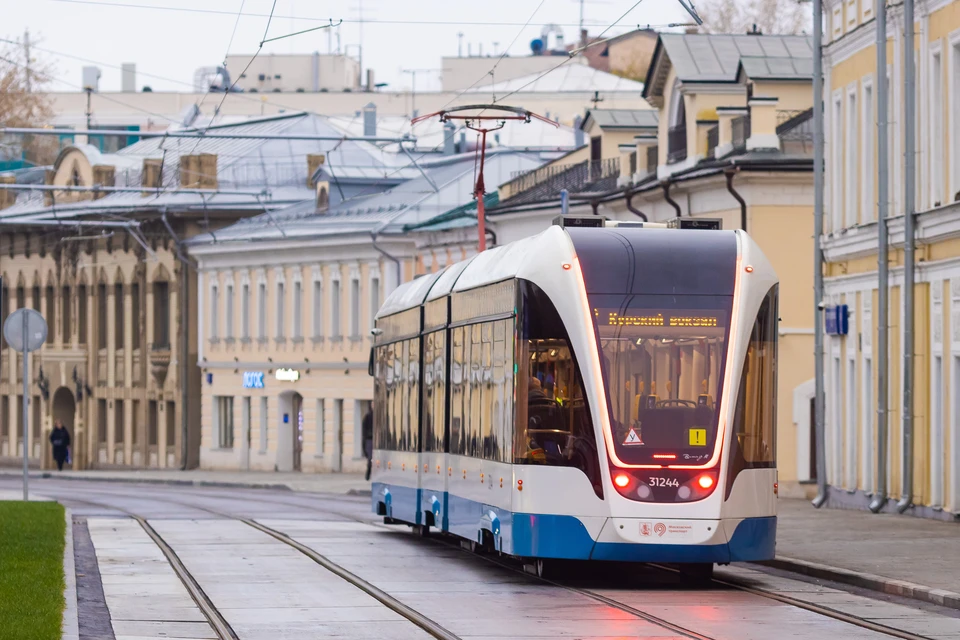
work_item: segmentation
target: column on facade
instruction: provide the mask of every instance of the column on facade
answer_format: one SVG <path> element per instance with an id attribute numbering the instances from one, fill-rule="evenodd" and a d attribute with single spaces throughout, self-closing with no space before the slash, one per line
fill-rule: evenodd
<path id="1" fill-rule="evenodd" d="M 45 399 L 38 389 L 40 420 L 39 458 L 41 463 L 41 468 L 44 468 L 43 462 L 47 457 L 47 435 L 53 425 L 49 424 L 49 406 L 51 398 Z M 54 344 L 56 328 L 55 326 L 53 310 L 48 308 L 46 296 L 44 295 L 45 287 L 41 287 L 39 308 L 41 313 L 48 325 L 48 331 L 47 344 Z M 51 395 L 55 390 L 49 382 L 49 371 L 44 371 L 48 379 L 48 390 Z M 39 373 L 39 371 L 34 374 L 35 379 Z M 54 307 L 55 303 L 56 296 L 54 296 Z M 48 282 L 48 286 L 52 283 Z"/>
<path id="2" fill-rule="evenodd" d="M 106 343 L 107 359 L 107 387 L 108 391 L 107 404 L 107 458 L 109 463 L 115 462 L 114 444 L 116 440 L 116 428 L 115 411 L 110 409 L 116 400 L 115 386 L 116 376 L 115 366 L 116 354 L 114 336 L 117 330 L 115 319 L 115 308 L 116 302 L 114 288 L 108 284 L 106 288 L 107 297 L 106 312 L 107 338 Z M 103 322 L 103 317 L 99 320 Z"/>
<path id="3" fill-rule="evenodd" d="M 171 356 L 164 387 L 174 389 L 173 396 L 176 400 L 175 407 L 175 415 L 183 399 L 180 391 L 180 368 L 181 354 L 180 343 L 183 338 L 183 333 L 186 329 L 180 321 L 180 288 L 176 286 L 169 286 L 168 320 L 170 349 Z M 165 401 L 165 396 L 160 388 L 158 395 L 158 463 L 161 468 L 167 467 L 167 457 L 168 447 L 176 447 L 177 429 L 174 429 L 173 442 L 167 442 L 167 425 L 170 417 L 166 415 L 169 408 Z M 186 277 L 181 266 L 179 268 L 179 277 Z M 180 280 L 176 279 L 171 285 Z"/>
<path id="4" fill-rule="evenodd" d="M 133 332 L 140 328 L 132 326 L 132 282 L 133 276 L 130 284 L 124 287 L 124 293 L 121 303 L 123 308 L 124 340 L 123 348 L 124 354 L 122 365 L 124 369 L 124 389 L 132 388 L 135 373 L 132 366 L 133 356 Z M 124 439 L 123 438 L 124 448 L 123 455 L 125 464 L 132 464 L 133 448 L 133 422 L 134 418 L 130 393 L 124 393 L 125 399 L 123 407 Z"/>

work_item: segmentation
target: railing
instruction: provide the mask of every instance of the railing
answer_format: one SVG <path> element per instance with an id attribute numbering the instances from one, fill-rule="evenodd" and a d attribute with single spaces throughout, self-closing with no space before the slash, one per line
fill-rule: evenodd
<path id="1" fill-rule="evenodd" d="M 647 167 L 648 173 L 652 173 L 656 171 L 659 164 L 659 145 L 655 145 L 647 148 Z"/>
<path id="2" fill-rule="evenodd" d="M 776 132 L 781 141 L 783 152 L 805 154 L 812 151 L 813 135 L 813 119 L 812 108 L 803 111 L 795 110 L 778 110 L 777 115 L 777 125 Z"/>
<path id="3" fill-rule="evenodd" d="M 742 150 L 746 148 L 746 142 L 751 134 L 751 126 L 750 115 L 737 117 L 733 119 L 731 124 L 732 128 L 732 143 L 735 150 Z"/>
<path id="4" fill-rule="evenodd" d="M 584 163 L 578 163 L 574 164 L 554 164 L 548 165 L 526 172 L 513 172 L 512 179 L 503 185 L 503 189 L 512 195 L 516 195 L 530 189 L 565 173 L 583 164 Z"/>
<path id="5" fill-rule="evenodd" d="M 544 200 L 557 197 L 563 188 L 572 193 L 594 189 L 601 180 L 615 180 L 620 174 L 620 157 L 597 161 L 586 161 L 573 165 L 561 165 L 557 167 L 546 167 L 519 176 L 509 183 L 524 188 L 518 191 L 511 191 L 507 201 L 517 204 Z M 551 170 L 537 175 L 543 169 Z M 541 179 L 545 175 L 549 177 Z"/>
<path id="6" fill-rule="evenodd" d="M 685 124 L 671 128 L 668 132 L 668 154 L 667 163 L 671 164 L 683 161 L 687 158 L 687 134 Z"/>
<path id="7" fill-rule="evenodd" d="M 713 157 L 715 150 L 719 143 L 719 126 L 715 125 L 707 131 L 707 157 Z"/>

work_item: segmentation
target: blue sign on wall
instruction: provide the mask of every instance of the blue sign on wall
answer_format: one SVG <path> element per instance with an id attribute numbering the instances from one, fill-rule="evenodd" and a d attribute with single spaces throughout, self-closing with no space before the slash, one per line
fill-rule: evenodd
<path id="1" fill-rule="evenodd" d="M 840 305 L 830 306 L 825 309 L 825 332 L 829 335 L 847 335 L 849 330 L 848 323 L 848 305 Z"/>
<path id="2" fill-rule="evenodd" d="M 264 373 L 261 371 L 245 371 L 243 374 L 243 388 L 255 388 L 259 389 L 264 388 Z"/>

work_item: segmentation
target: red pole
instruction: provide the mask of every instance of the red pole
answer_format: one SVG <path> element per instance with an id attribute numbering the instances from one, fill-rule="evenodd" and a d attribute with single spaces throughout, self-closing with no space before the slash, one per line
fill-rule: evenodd
<path id="1" fill-rule="evenodd" d="M 481 156 L 475 192 L 478 202 L 477 207 L 478 213 L 479 251 L 482 252 L 486 250 L 485 225 L 485 219 L 484 196 L 485 188 L 483 176 L 483 172 L 485 156 L 485 143 L 487 131 L 482 129 L 481 144 Z"/>

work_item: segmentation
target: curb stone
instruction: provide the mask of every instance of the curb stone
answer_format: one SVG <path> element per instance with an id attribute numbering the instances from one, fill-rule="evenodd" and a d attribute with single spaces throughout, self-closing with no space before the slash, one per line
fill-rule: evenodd
<path id="1" fill-rule="evenodd" d="M 758 562 L 758 564 L 808 576 L 842 583 L 879 592 L 918 600 L 950 608 L 960 609 L 960 593 L 930 587 L 906 581 L 888 578 L 879 575 L 855 571 L 788 557 L 778 556 L 774 560 Z"/>
<path id="2" fill-rule="evenodd" d="M 64 508 L 66 523 L 64 556 L 63 560 L 64 576 L 64 594 L 65 604 L 62 623 L 62 640 L 79 640 L 79 623 L 77 593 L 75 561 L 74 553 L 72 513 L 70 509 Z"/>

